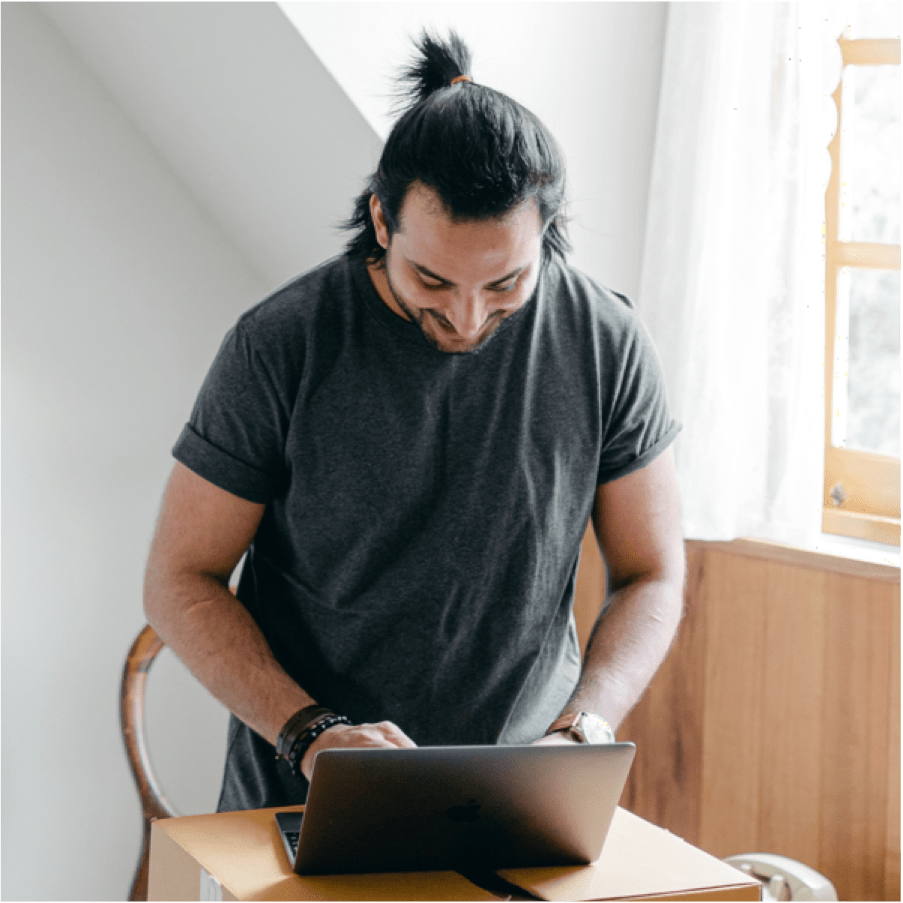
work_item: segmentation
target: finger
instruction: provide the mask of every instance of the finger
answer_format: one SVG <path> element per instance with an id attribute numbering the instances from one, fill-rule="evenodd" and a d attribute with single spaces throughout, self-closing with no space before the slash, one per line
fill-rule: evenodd
<path id="1" fill-rule="evenodd" d="M 399 729 L 391 730 L 394 726 L 389 723 L 372 724 L 366 723 L 347 727 L 337 739 L 338 744 L 347 747 L 366 747 L 393 748 L 398 746 L 404 736 Z M 328 735 L 331 731 L 325 731 L 324 736 Z"/>
<path id="2" fill-rule="evenodd" d="M 367 724 L 343 726 L 341 730 L 331 729 L 324 732 L 321 736 L 326 742 L 326 746 L 337 746 L 353 748 L 358 747 L 385 747 L 394 745 L 375 725 Z"/>
<path id="3" fill-rule="evenodd" d="M 556 733 L 545 736 L 535 741 L 534 740 L 532 745 L 573 745 L 577 742 L 560 732 L 556 732 Z"/>
<path id="4" fill-rule="evenodd" d="M 395 723 L 388 721 L 384 721 L 374 725 L 386 738 L 391 741 L 393 745 L 402 748 L 416 748 L 417 744 L 399 727 Z"/>

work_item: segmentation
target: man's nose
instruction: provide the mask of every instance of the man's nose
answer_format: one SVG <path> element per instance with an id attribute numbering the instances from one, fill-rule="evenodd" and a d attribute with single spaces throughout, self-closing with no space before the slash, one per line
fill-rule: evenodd
<path id="1" fill-rule="evenodd" d="M 446 316 L 458 335 L 467 340 L 475 338 L 484 326 L 488 315 L 485 307 L 478 297 L 470 297 L 459 301 L 446 311 Z"/>

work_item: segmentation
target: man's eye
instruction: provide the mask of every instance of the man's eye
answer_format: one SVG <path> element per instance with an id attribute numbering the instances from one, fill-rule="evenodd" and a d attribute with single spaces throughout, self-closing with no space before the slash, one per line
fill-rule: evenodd
<path id="1" fill-rule="evenodd" d="M 445 285 L 445 283 L 441 282 L 430 281 L 423 277 L 421 277 L 421 282 L 423 286 L 428 288 L 435 289 L 443 288 Z"/>
<path id="2" fill-rule="evenodd" d="M 517 280 L 514 280 L 509 283 L 502 285 L 491 286 L 490 290 L 495 292 L 504 293 L 511 292 L 517 284 Z"/>

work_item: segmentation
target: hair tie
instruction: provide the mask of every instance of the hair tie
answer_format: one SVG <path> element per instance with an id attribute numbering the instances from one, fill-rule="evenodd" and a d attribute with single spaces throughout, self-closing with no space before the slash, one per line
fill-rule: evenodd
<path id="1" fill-rule="evenodd" d="M 450 85 L 454 85 L 459 82 L 465 81 L 472 82 L 472 77 L 465 75 L 459 75 L 451 80 Z"/>

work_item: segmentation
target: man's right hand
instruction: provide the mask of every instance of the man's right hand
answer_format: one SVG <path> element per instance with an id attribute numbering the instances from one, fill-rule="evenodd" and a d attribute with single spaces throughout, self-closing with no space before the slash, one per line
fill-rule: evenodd
<path id="1" fill-rule="evenodd" d="M 353 725 L 339 724 L 326 730 L 315 739 L 303 756 L 300 765 L 303 775 L 310 781 L 313 771 L 315 755 L 321 750 L 333 748 L 413 748 L 417 745 L 394 723 L 387 721 L 377 723 Z"/>

